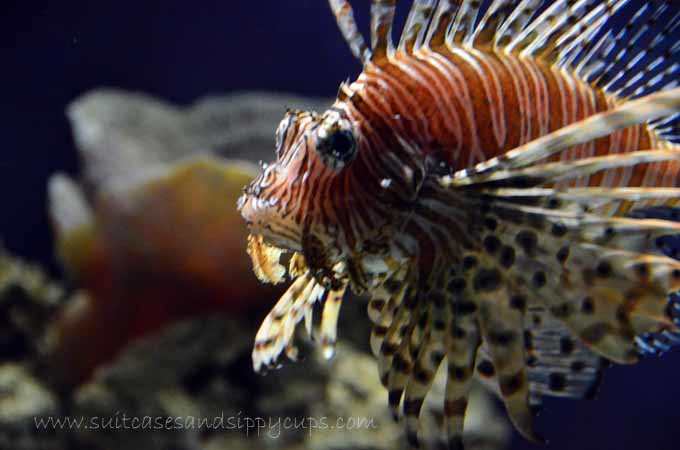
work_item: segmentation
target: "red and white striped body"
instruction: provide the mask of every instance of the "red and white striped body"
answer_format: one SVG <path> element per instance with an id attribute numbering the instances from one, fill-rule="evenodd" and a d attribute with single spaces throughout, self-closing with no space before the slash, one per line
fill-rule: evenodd
<path id="1" fill-rule="evenodd" d="M 424 153 L 446 164 L 451 171 L 467 168 L 508 151 L 558 129 L 614 107 L 620 100 L 585 82 L 568 69 L 551 66 L 542 62 L 505 53 L 487 53 L 468 48 L 441 48 L 423 49 L 412 54 L 397 53 L 390 61 L 367 65 L 356 82 L 352 83 L 335 107 L 343 110 L 358 125 L 372 158 L 383 159 L 380 153 L 393 151 L 395 135 L 412 144 Z M 599 139 L 567 149 L 551 159 L 563 161 L 672 146 L 643 124 L 621 130 Z M 570 181 L 569 186 L 628 187 L 677 186 L 680 164 L 672 161 L 615 169 Z"/>

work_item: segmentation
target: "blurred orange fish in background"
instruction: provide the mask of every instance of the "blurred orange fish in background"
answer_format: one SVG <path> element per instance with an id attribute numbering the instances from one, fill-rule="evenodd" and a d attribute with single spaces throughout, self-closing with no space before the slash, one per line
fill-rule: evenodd
<path id="1" fill-rule="evenodd" d="M 302 103 L 316 108 L 322 102 L 281 95 L 259 95 L 235 94 L 227 98 L 208 98 L 184 109 L 175 107 L 142 94 L 107 89 L 95 91 L 75 100 L 67 110 L 76 144 L 84 167 L 80 182 L 58 173 L 49 181 L 49 212 L 55 235 L 57 257 L 76 288 L 84 291 L 61 312 L 53 328 L 54 351 L 49 357 L 57 370 L 56 383 L 69 387 L 87 380 L 98 366 L 111 361 L 132 340 L 155 333 L 175 322 L 213 313 L 222 313 L 256 322 L 258 308 L 265 309 L 282 291 L 277 287 L 263 287 L 252 272 L 250 260 L 242 248 L 248 234 L 236 209 L 237 198 L 256 172 L 252 163 L 269 152 L 272 144 L 271 127 L 280 114 L 279 102 Z"/>
<path id="2" fill-rule="evenodd" d="M 117 188 L 112 192 L 98 192 L 89 205 L 73 182 L 61 175 L 51 179 L 50 189 L 59 258 L 75 283 L 89 294 L 69 306 L 58 322 L 59 338 L 55 358 L 68 382 L 83 381 L 97 365 L 109 360 L 130 340 L 158 331 L 168 324 L 199 315 L 218 312 L 240 314 L 256 309 L 276 296 L 277 289 L 260 287 L 242 250 L 247 231 L 235 212 L 234 206 L 243 186 L 252 178 L 253 170 L 248 164 L 221 160 L 215 157 L 197 157 L 157 170 L 152 170 L 141 179 Z"/>

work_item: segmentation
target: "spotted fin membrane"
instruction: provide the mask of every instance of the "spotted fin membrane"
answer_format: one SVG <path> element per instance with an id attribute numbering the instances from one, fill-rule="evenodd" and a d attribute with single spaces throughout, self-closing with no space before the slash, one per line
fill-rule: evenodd
<path id="1" fill-rule="evenodd" d="M 636 344 L 641 355 L 650 357 L 661 356 L 676 346 L 680 344 L 680 331 L 666 330 L 661 333 L 645 333 L 636 337 Z M 654 218 L 675 221 L 680 221 L 680 210 L 673 208 L 657 208 L 646 208 L 648 209 L 634 211 L 630 216 L 641 218 Z M 680 236 L 670 236 L 663 236 L 657 240 L 657 244 L 664 254 L 675 259 L 680 259 Z M 680 293 L 676 292 L 671 294 L 667 308 L 667 313 L 678 329 L 680 329 Z"/>

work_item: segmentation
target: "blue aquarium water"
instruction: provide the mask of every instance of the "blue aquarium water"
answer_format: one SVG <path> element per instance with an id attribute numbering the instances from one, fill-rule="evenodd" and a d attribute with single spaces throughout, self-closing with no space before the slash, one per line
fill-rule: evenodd
<path id="1" fill-rule="evenodd" d="M 329 98 L 335 97 L 340 82 L 357 75 L 361 69 L 345 44 L 326 3 L 318 0 L 270 1 L 255 2 L 239 1 L 210 1 L 193 3 L 177 1 L 31 2 L 5 2 L 0 8 L 0 65 L 2 133 L 4 137 L 0 151 L 0 185 L 3 207 L 0 217 L 0 239 L 10 251 L 49 267 L 55 267 L 46 206 L 47 177 L 55 172 L 78 173 L 79 165 L 65 111 L 67 104 L 90 89 L 104 86 L 142 92 L 179 104 L 188 104 L 203 96 L 242 91 L 269 91 Z M 680 350 L 671 347 L 680 341 L 676 334 L 643 338 L 640 345 L 646 357 L 636 366 L 614 366 L 607 370 L 596 400 L 582 401 L 547 399 L 537 427 L 549 439 L 549 449 L 673 450 L 680 447 Z M 354 2 L 360 26 L 367 29 L 368 1 Z M 680 256 L 680 239 L 671 237 L 661 243 L 666 254 Z M 676 321 L 680 320 L 680 300 L 674 295 L 669 305 Z M 518 437 L 512 443 L 513 450 L 537 448 Z M 645 3 L 639 0 L 630 1 L 631 14 Z M 675 220 L 679 217 L 666 210 L 663 217 Z"/>

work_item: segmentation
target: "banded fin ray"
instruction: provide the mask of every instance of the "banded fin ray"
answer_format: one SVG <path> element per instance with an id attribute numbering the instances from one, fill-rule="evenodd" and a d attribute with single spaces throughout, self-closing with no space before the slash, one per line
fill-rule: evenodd
<path id="1" fill-rule="evenodd" d="M 354 17 L 353 8 L 348 0 L 328 0 L 331 10 L 335 16 L 339 28 L 345 40 L 349 46 L 355 58 L 364 63 L 370 60 L 372 53 L 366 44 L 364 39 L 359 30 Z"/>
<path id="2" fill-rule="evenodd" d="M 297 324 L 306 317 L 311 315 L 313 304 L 323 295 L 323 289 L 308 272 L 296 279 L 266 317 L 256 335 L 254 349 L 252 357 L 254 370 L 259 371 L 263 368 L 275 366 L 277 359 L 284 351 L 290 359 L 297 360 L 297 350 L 293 343 L 293 337 Z"/>
<path id="3" fill-rule="evenodd" d="M 537 443 L 541 443 L 545 440 L 535 432 L 533 423 L 534 415 L 530 406 L 529 381 L 526 352 L 525 336 L 522 332 L 524 319 L 522 311 L 514 307 L 511 301 L 514 295 L 511 291 L 512 286 L 507 285 L 496 290 L 488 289 L 482 289 L 482 293 L 477 294 L 479 307 L 479 319 L 483 340 L 488 348 L 489 354 L 495 370 L 501 399 L 515 428 L 527 439 Z M 478 290 L 479 279 L 472 279 L 472 290 Z"/>
<path id="4" fill-rule="evenodd" d="M 506 197 L 528 204 L 542 204 L 546 207 L 557 204 L 562 204 L 562 208 L 570 211 L 591 212 L 606 216 L 626 213 L 634 209 L 643 208 L 652 204 L 656 206 L 673 207 L 680 203 L 680 188 L 658 188 L 652 189 L 635 187 L 627 188 L 574 187 L 569 189 L 559 188 L 530 188 L 526 189 L 506 188 L 490 189 L 483 194 L 500 198 Z"/>
<path id="5" fill-rule="evenodd" d="M 393 56 L 394 51 L 394 45 L 392 39 L 392 30 L 396 6 L 396 0 L 385 0 L 381 2 L 372 2 L 371 7 L 371 46 L 373 50 L 373 59 L 382 59 Z"/>
<path id="6" fill-rule="evenodd" d="M 328 292 L 323 306 L 322 315 L 320 326 L 320 342 L 322 354 L 326 359 L 330 359 L 335 353 L 335 347 L 337 340 L 337 327 L 340 309 L 346 289 L 346 284 L 339 289 Z"/>
<path id="7" fill-rule="evenodd" d="M 425 44 L 429 47 L 438 47 L 445 44 L 447 41 L 448 30 L 450 26 L 455 20 L 459 10 L 460 2 L 453 0 L 440 0 L 434 13 L 431 22 L 427 35 L 425 39 Z"/>
<path id="8" fill-rule="evenodd" d="M 676 199 L 680 198 L 680 188 L 657 188 L 653 189 L 636 187 L 625 187 L 617 188 L 595 187 L 551 188 L 542 188 L 503 188 L 491 189 L 484 191 L 485 194 L 496 197 L 521 198 L 531 198 L 540 199 L 547 203 L 555 199 L 567 201 L 582 201 L 600 199 L 604 201 L 619 200 L 623 200 L 635 202 L 648 199 L 662 198 L 665 199 Z"/>
<path id="9" fill-rule="evenodd" d="M 526 185 L 537 185 L 549 183 L 557 183 L 564 180 L 586 175 L 590 175 L 613 168 L 628 167 L 658 162 L 680 162 L 680 150 L 676 149 L 642 150 L 621 155 L 614 154 L 563 162 L 553 162 L 506 170 L 500 169 L 486 175 L 482 175 L 476 178 L 475 186 L 486 184 L 501 186 Z M 443 185 L 449 187 L 446 178 Z"/>
<path id="10" fill-rule="evenodd" d="M 398 46 L 399 50 L 409 53 L 413 53 L 417 49 L 421 47 L 427 32 L 428 26 L 433 13 L 436 1 L 432 0 L 415 0 L 411 8 Z"/>

